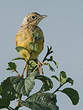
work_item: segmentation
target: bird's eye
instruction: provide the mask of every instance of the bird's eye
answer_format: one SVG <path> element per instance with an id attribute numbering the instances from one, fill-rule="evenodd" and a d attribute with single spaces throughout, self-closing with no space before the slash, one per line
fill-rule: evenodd
<path id="1" fill-rule="evenodd" d="M 35 16 L 32 16 L 32 19 L 35 19 Z"/>

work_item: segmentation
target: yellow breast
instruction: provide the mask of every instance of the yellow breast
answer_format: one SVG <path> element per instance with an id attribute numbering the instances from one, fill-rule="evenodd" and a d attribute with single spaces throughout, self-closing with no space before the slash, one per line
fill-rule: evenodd
<path id="1" fill-rule="evenodd" d="M 20 46 L 26 48 L 27 48 L 28 51 L 24 51 L 24 50 L 19 52 L 19 53 L 21 56 L 22 57 L 28 60 L 29 58 L 32 59 L 36 59 L 43 49 L 44 38 L 42 30 L 37 26 L 34 31 L 34 32 L 38 32 L 41 38 L 41 39 L 36 42 L 38 46 L 38 50 L 35 52 L 33 52 L 30 56 L 30 49 L 29 45 L 32 41 L 33 42 L 34 39 L 32 34 L 29 30 L 28 28 L 19 28 L 21 29 L 17 32 L 16 37 L 16 46 Z"/>

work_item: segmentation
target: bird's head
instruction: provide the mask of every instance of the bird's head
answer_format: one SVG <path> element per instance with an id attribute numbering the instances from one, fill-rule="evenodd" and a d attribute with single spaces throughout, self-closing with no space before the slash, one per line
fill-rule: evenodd
<path id="1" fill-rule="evenodd" d="M 46 15 L 41 15 L 36 12 L 33 12 L 31 13 L 27 16 L 24 18 L 23 23 L 25 25 L 38 25 L 39 22 L 46 17 L 48 16 Z"/>

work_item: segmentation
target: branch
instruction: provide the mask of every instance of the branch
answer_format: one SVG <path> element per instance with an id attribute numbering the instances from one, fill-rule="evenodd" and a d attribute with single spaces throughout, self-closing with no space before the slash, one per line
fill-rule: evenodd
<path id="1" fill-rule="evenodd" d="M 49 56 L 52 52 L 53 54 L 52 47 L 49 48 L 47 45 L 48 50 L 43 60 L 43 63 L 46 59 L 47 61 L 48 54 Z"/>
<path id="2" fill-rule="evenodd" d="M 18 76 L 19 74 L 20 73 L 16 70 L 13 70 L 17 73 Z"/>
<path id="3" fill-rule="evenodd" d="M 67 83 L 66 81 L 65 83 L 61 84 L 53 93 L 53 94 L 57 92 L 58 90 L 59 92 L 59 90 L 63 85 Z"/>
<path id="4" fill-rule="evenodd" d="M 16 106 L 14 110 L 18 110 L 20 108 L 20 104 L 19 106 Z"/>
<path id="5" fill-rule="evenodd" d="M 13 108 L 9 106 L 8 109 L 9 110 L 15 110 Z"/>

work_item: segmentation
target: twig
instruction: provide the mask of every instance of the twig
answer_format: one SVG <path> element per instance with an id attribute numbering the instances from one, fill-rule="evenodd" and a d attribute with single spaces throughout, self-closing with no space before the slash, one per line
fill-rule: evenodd
<path id="1" fill-rule="evenodd" d="M 46 60 L 47 56 L 51 54 L 52 53 L 54 52 L 50 50 L 53 48 L 51 47 L 49 48 L 48 46 L 48 50 L 42 62 L 44 62 Z"/>
<path id="2" fill-rule="evenodd" d="M 21 76 L 23 76 L 27 66 L 27 61 L 25 65 L 22 73 Z"/>
<path id="3" fill-rule="evenodd" d="M 18 76 L 19 74 L 19 73 L 16 69 L 15 71 L 17 74 Z"/>
<path id="4" fill-rule="evenodd" d="M 48 54 L 47 52 L 42 62 L 44 62 L 46 59 L 48 55 Z"/>
<path id="5" fill-rule="evenodd" d="M 36 65 L 33 71 L 34 73 L 38 68 L 38 66 Z"/>
<path id="6" fill-rule="evenodd" d="M 59 90 L 63 85 L 67 83 L 66 81 L 65 83 L 61 84 L 53 93 L 53 94 L 57 92 L 58 90 L 59 92 Z"/>
<path id="7" fill-rule="evenodd" d="M 9 106 L 8 109 L 9 110 L 15 110 L 13 108 Z"/>
<path id="8" fill-rule="evenodd" d="M 18 110 L 20 108 L 20 104 L 19 106 L 16 106 L 14 110 Z"/>
<path id="9" fill-rule="evenodd" d="M 20 101 L 21 101 L 21 97 L 19 97 L 18 100 L 16 107 L 15 106 L 14 110 L 18 110 L 21 106 Z"/>

